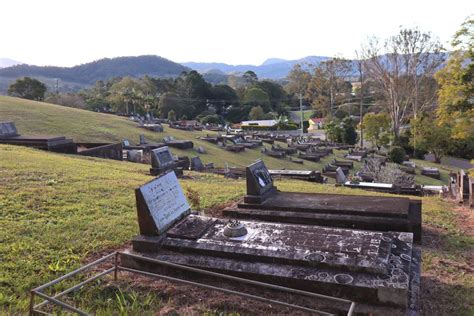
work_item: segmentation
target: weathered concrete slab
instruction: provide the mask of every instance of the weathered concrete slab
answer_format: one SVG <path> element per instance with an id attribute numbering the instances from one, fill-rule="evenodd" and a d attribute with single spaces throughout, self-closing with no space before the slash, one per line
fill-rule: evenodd
<path id="1" fill-rule="evenodd" d="M 285 192 L 277 191 L 270 174 L 268 179 L 266 168 L 262 161 L 258 161 L 247 168 L 247 194 L 242 201 L 224 210 L 223 214 L 229 217 L 264 220 L 265 221 L 293 223 L 313 225 L 320 225 L 384 231 L 401 231 L 414 233 L 416 242 L 421 242 L 421 201 L 398 197 L 385 197 L 352 195 Z M 261 188 L 257 179 L 261 174 L 266 180 L 261 183 L 266 184 Z"/>
<path id="2" fill-rule="evenodd" d="M 415 279 L 419 272 L 418 258 L 413 257 L 413 234 L 405 232 L 375 231 L 366 231 L 329 227 L 248 221 L 238 222 L 242 235 L 227 234 L 231 226 L 224 220 L 191 214 L 190 208 L 173 172 L 168 172 L 136 190 L 137 210 L 141 235 L 133 239 L 132 246 L 136 253 L 162 260 L 262 281 L 347 298 L 369 304 L 389 305 L 410 308 L 415 295 L 410 290 L 420 282 Z M 261 164 L 256 164 L 248 170 L 252 194 L 267 194 L 273 187 L 271 177 Z M 163 273 L 163 268 L 136 258 L 124 258 L 122 264 L 129 267 Z M 400 221 L 396 214 L 390 220 Z M 272 193 L 263 202 L 271 201 Z M 304 211 L 300 213 L 311 215 L 316 214 Z M 168 269 L 165 273 L 175 273 Z"/>
<path id="3" fill-rule="evenodd" d="M 207 218 L 195 215 L 190 215 L 175 225 L 188 228 L 195 233 L 196 227 L 182 223 L 202 221 L 204 234 L 199 238 L 189 238 L 188 229 L 179 229 L 170 235 L 150 237 L 141 236 L 133 240 L 133 246 L 135 250 L 159 259 L 250 278 L 312 291 L 321 292 L 377 304 L 391 304 L 401 306 L 409 306 L 412 262 L 412 233 L 377 232 L 359 231 L 311 226 L 268 223 L 243 222 L 249 233 L 241 238 L 227 238 L 223 233 L 226 222 L 217 219 L 211 223 Z M 131 263 L 145 270 L 154 268 L 135 262 Z"/>

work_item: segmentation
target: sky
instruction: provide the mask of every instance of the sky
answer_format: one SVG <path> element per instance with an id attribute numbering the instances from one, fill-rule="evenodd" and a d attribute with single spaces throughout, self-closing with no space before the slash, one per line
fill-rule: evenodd
<path id="1" fill-rule="evenodd" d="M 448 47 L 450 39 L 467 16 L 474 13 L 474 1 L 462 0 L 427 1 L 423 0 L 328 0 L 324 1 L 294 0 L 135 0 L 126 1 L 86 0 L 1 0 L 0 5 L 0 58 L 9 58 L 26 63 L 38 65 L 73 66 L 107 57 L 149 55 L 158 55 L 176 62 L 222 62 L 230 64 L 248 64 L 259 65 L 268 58 L 298 59 L 310 55 L 327 56 L 354 57 L 354 52 L 370 36 L 384 38 L 396 34 L 400 27 L 418 27 L 424 31 L 429 31 Z"/>

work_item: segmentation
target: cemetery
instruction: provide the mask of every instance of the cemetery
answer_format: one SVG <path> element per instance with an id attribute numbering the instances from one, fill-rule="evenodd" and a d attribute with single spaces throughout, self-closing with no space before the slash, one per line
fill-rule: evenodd
<path id="1" fill-rule="evenodd" d="M 96 139 L 93 135 L 60 133 L 77 139 L 77 155 L 57 155 L 20 146 L 0 145 L 0 169 L 3 173 L 2 226 L 6 234 L 0 252 L 8 260 L 0 263 L 0 270 L 8 271 L 0 286 L 0 293 L 6 296 L 12 311 L 25 311 L 29 301 L 28 289 L 35 289 L 107 255 L 113 264 L 93 270 L 103 273 L 104 283 L 97 282 L 72 293 L 58 296 L 58 300 L 92 313 L 96 307 L 117 310 L 117 305 L 105 306 L 107 301 L 116 302 L 115 289 L 137 291 L 137 302 L 149 295 L 156 301 L 141 306 L 156 312 L 168 303 L 181 312 L 201 292 L 209 298 L 205 301 L 212 305 L 216 290 L 225 302 L 251 302 L 234 305 L 231 310 L 279 314 L 281 305 L 286 314 L 291 314 L 299 307 L 284 305 L 287 301 L 299 306 L 304 296 L 313 297 L 303 307 L 331 313 L 346 314 L 351 308 L 355 314 L 400 315 L 438 309 L 452 312 L 467 304 L 468 297 L 457 291 L 466 291 L 462 275 L 469 268 L 470 236 L 460 236 L 458 215 L 450 201 L 402 189 L 392 183 L 364 182 L 355 178 L 371 155 L 364 150 L 352 149 L 349 156 L 361 157 L 353 160 L 343 157 L 350 152 L 333 144 L 284 136 L 228 135 L 199 131 L 165 130 L 160 138 L 144 128 L 142 136 L 118 132 L 115 139 Z M 414 167 L 416 184 L 423 190 L 450 183 L 447 197 L 463 207 L 472 205 L 472 176 L 445 167 L 413 159 L 401 166 Z M 168 280 L 172 283 L 195 282 L 190 285 L 175 285 L 174 290 L 143 291 L 145 285 L 137 286 L 131 273 L 157 273 L 162 280 L 145 282 L 151 288 Z M 437 166 L 439 180 L 422 175 L 424 168 Z M 90 274 L 76 282 L 65 280 L 66 285 L 57 289 L 57 294 L 94 275 Z M 277 302 L 270 307 L 254 302 L 263 296 Z M 282 159 L 264 155 L 263 149 L 286 154 Z M 319 156 L 318 162 L 296 158 L 302 154 Z M 177 138 L 194 144 L 170 148 Z M 190 299 L 170 303 L 175 296 L 175 290 Z M 249 280 L 273 292 L 254 290 Z M 229 277 L 244 278 L 243 286 L 237 286 Z M 235 153 L 222 147 L 224 143 L 242 151 Z M 42 291 L 38 290 L 34 302 L 40 304 Z M 49 304 L 43 306 L 48 312 L 59 311 Z M 118 161 L 121 153 L 124 160 L 142 162 L 138 164 Z M 117 140 L 138 139 L 137 145 Z M 108 159 L 83 158 L 88 154 Z M 448 260 L 456 260 L 456 265 L 446 266 Z M 30 127 L 26 126 L 28 134 L 36 134 Z M 450 282 L 442 279 L 444 275 L 450 275 Z M 307 146 L 301 151 L 294 144 Z M 211 278 L 204 273 L 218 272 Z M 261 157 L 265 162 L 251 163 Z M 341 186 L 333 186 L 338 177 Z M 191 285 L 202 290 L 190 290 Z M 114 255 L 119 260 L 113 265 Z"/>
<path id="2" fill-rule="evenodd" d="M 392 305 L 415 310 L 418 298 L 420 267 L 420 254 L 413 246 L 412 233 L 374 233 L 362 231 L 271 223 L 244 221 L 226 221 L 198 215 L 194 215 L 173 172 L 168 172 L 135 190 L 140 235 L 133 240 L 133 253 L 160 260 L 252 279 L 283 285 L 291 284 L 294 288 L 312 292 L 324 290 L 326 294 L 338 293 L 350 299 L 370 304 Z M 125 256 L 122 260 L 122 265 L 138 270 L 163 273 L 162 268 L 138 256 L 130 257 Z M 280 245 L 278 252 L 271 246 L 276 243 Z M 388 268 L 389 260 L 397 269 Z"/>

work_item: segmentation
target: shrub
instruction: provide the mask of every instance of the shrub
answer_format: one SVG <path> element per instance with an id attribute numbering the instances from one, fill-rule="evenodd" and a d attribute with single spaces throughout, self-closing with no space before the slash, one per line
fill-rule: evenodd
<path id="1" fill-rule="evenodd" d="M 397 146 L 394 146 L 389 150 L 388 155 L 391 161 L 395 163 L 401 164 L 404 161 L 406 154 L 405 150 L 401 147 Z"/>

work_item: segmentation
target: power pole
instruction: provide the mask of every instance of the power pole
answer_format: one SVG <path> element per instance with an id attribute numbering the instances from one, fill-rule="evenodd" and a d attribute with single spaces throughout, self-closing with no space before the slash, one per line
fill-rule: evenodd
<path id="1" fill-rule="evenodd" d="M 363 101 L 364 97 L 363 82 L 363 77 L 362 62 L 363 61 L 359 60 L 359 64 L 360 82 L 360 144 L 362 149 L 363 147 Z"/>
<path id="2" fill-rule="evenodd" d="M 304 132 L 303 127 L 303 120 L 304 116 L 303 114 L 302 99 L 302 95 L 301 90 L 299 94 L 300 106 L 300 113 L 301 119 L 300 123 L 301 131 L 301 135 L 302 137 Z"/>

